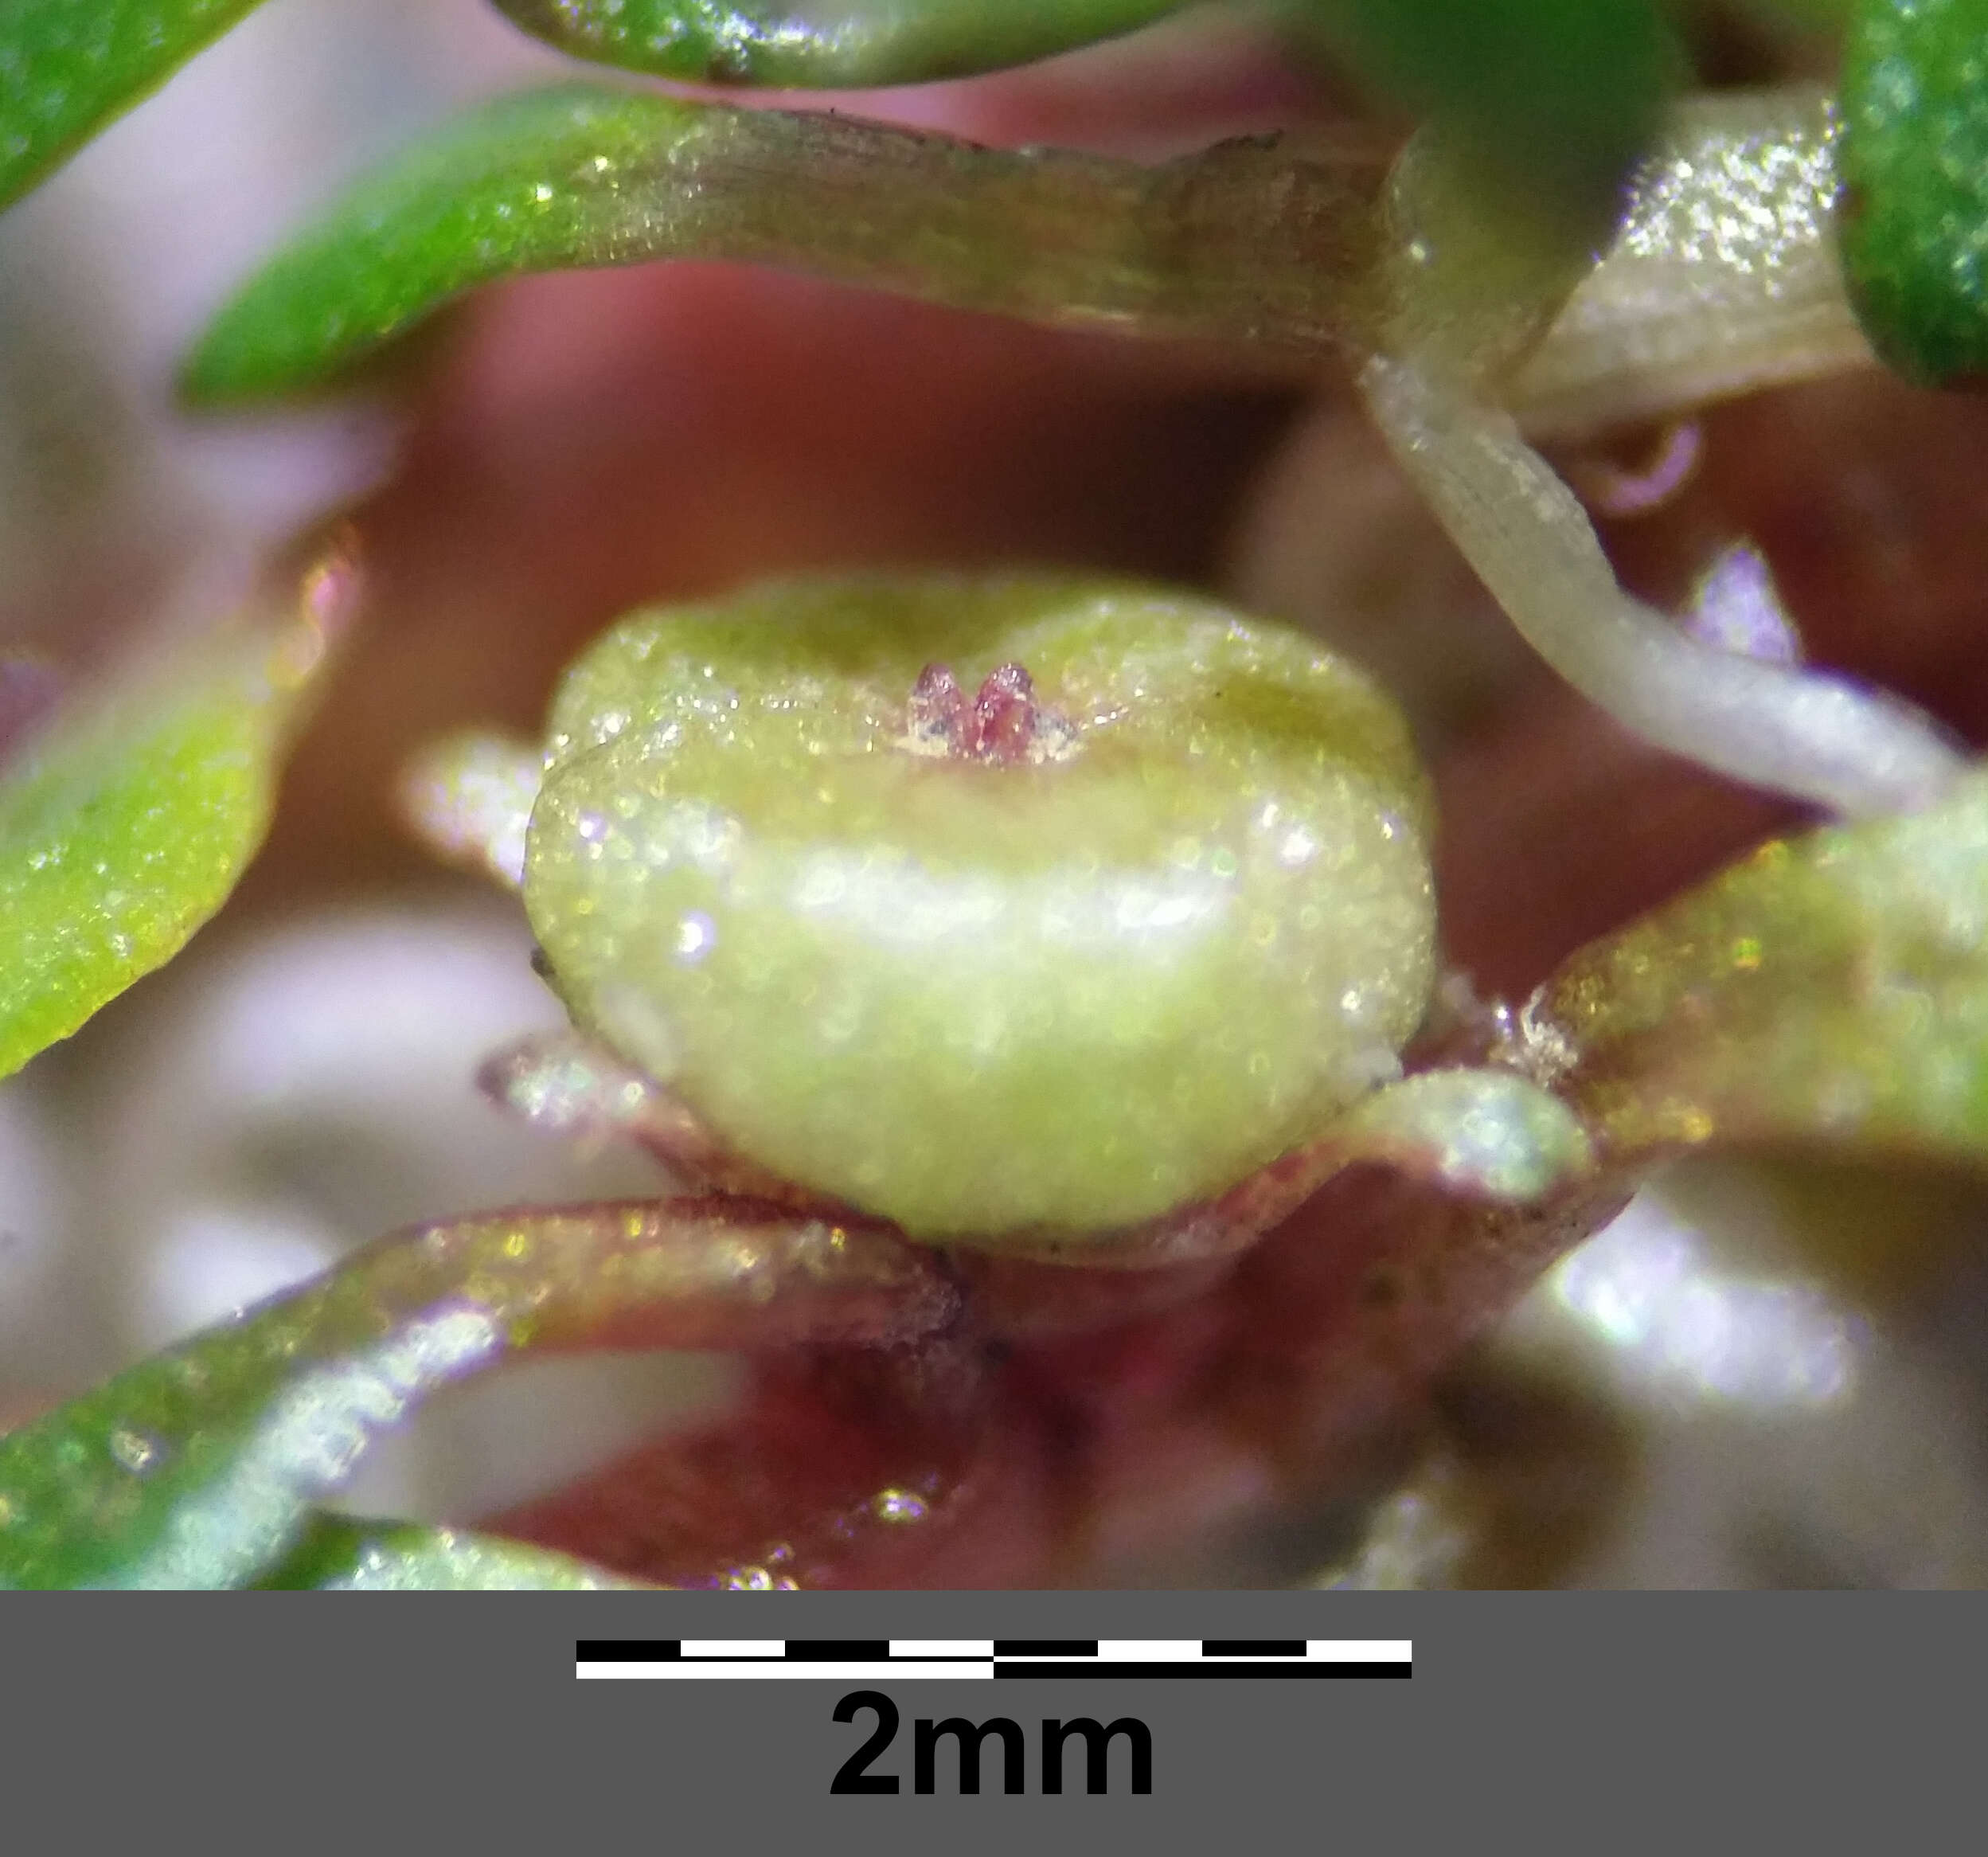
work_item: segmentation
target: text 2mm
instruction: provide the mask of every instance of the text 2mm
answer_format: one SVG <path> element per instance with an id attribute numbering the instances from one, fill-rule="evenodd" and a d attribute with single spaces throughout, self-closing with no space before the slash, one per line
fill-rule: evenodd
<path id="1" fill-rule="evenodd" d="M 1119 1763 L 1122 1773 L 1128 1765 L 1131 1794 L 1152 1792 L 1153 1738 L 1145 1722 L 1123 1716 L 1106 1725 L 1090 1718 L 1042 1719 L 1040 1736 L 1041 1792 L 1051 1796 L 1063 1793 L 1066 1747 L 1073 1738 L 1083 1743 L 1084 1791 L 1093 1795 L 1108 1792 L 1113 1742 L 1123 1742 L 1129 1757 Z M 1026 1792 L 1025 1735 L 1017 1722 L 1000 1716 L 978 1723 L 958 1716 L 937 1721 L 920 1718 L 912 1722 L 912 1792 L 921 1796 L 935 1792 L 939 1742 L 947 1738 L 956 1745 L 959 1793 L 980 1793 L 982 1749 L 990 1737 L 999 1742 L 1004 1793 L 1019 1794 Z M 900 1726 L 900 1710 L 890 1697 L 877 1691 L 864 1690 L 847 1693 L 834 1706 L 833 1720 L 849 1724 L 862 1710 L 874 1711 L 877 1724 L 869 1737 L 839 1767 L 830 1789 L 831 1794 L 896 1795 L 901 1791 L 899 1775 L 871 1773 L 870 1765 L 887 1753 Z"/>

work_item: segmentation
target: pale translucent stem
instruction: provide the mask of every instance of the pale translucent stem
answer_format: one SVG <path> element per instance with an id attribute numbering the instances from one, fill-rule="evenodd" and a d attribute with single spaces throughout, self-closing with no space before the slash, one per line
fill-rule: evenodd
<path id="1" fill-rule="evenodd" d="M 1664 139 L 1638 171 L 1623 225 L 1601 260 L 1574 291 L 1541 342 L 1500 397 L 1530 433 L 1562 432 L 1670 415 L 1737 393 L 1869 364 L 1873 358 L 1846 298 L 1836 243 L 1835 115 L 1822 90 L 1806 85 L 1689 98 L 1674 110 Z"/>
<path id="2" fill-rule="evenodd" d="M 623 235 L 646 256 L 728 256 L 803 269 L 914 297 L 1051 323 L 1121 326 L 1139 332 L 1313 350 L 1355 339 L 1365 325 L 1375 233 L 1372 204 L 1385 169 L 1365 158 L 1304 159 L 1264 141 L 1232 141 L 1156 168 L 1044 149 L 1009 153 L 830 115 L 706 111 L 702 128 L 658 174 L 653 193 L 634 192 Z"/>
<path id="3" fill-rule="evenodd" d="M 1510 415 L 1473 405 L 1405 363 L 1377 358 L 1361 370 L 1360 386 L 1396 458 L 1527 641 L 1568 681 L 1636 734 L 1732 778 L 1854 816 L 1916 810 L 1939 797 L 1965 764 L 1928 719 L 1898 702 L 1838 678 L 1729 653 L 1692 639 L 1663 615 L 1623 592 L 1579 501 L 1520 435 Z"/>

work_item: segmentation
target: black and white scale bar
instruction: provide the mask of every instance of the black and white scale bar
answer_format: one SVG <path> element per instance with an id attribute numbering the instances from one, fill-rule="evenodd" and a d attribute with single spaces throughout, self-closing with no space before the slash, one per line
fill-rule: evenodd
<path id="1" fill-rule="evenodd" d="M 672 1679 L 833 1679 L 837 1680 L 974 1679 L 997 1677 L 1253 1679 L 1408 1678 L 1413 1669 L 1411 1640 L 579 1640 L 575 1671 L 577 1678 Z"/>

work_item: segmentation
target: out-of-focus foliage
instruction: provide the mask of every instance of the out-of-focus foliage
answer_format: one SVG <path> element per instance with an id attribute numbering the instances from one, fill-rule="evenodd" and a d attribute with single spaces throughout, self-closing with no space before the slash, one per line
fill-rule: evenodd
<path id="1" fill-rule="evenodd" d="M 255 8 L 260 0 L 9 0 L 0 10 L 0 207 L 21 194 L 96 131 L 162 84 L 181 65 Z"/>
<path id="2" fill-rule="evenodd" d="M 1849 283 L 1873 346 L 1901 373 L 1929 384 L 1978 383 L 1988 373 L 1988 0 L 1865 0 L 1856 14 L 1848 41 L 1841 100 L 1843 123 L 1839 165 L 1847 190 L 1841 238 Z"/>
<path id="3" fill-rule="evenodd" d="M 45 1046 L 68 1034 L 136 979 L 170 959 L 225 901 L 267 830 L 286 726 L 326 653 L 326 624 L 342 594 L 343 565 L 328 566 L 310 578 L 292 624 L 201 646 L 185 663 L 162 668 L 33 741 L 0 786 L 0 1076 L 14 1071 Z"/>

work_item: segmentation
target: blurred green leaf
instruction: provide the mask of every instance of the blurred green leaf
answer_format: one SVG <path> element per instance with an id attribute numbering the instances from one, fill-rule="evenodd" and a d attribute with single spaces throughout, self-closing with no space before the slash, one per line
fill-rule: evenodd
<path id="1" fill-rule="evenodd" d="M 1838 160 L 1845 188 L 1839 234 L 1852 299 L 1873 347 L 1901 373 L 1926 384 L 1977 384 L 1988 376 L 1988 0 L 1864 0 L 1853 18 L 1846 49 L 1840 104 L 1843 124 Z"/>
<path id="2" fill-rule="evenodd" d="M 157 88 L 181 65 L 252 10 L 260 0 L 7 0 L 0 8 L 0 207 L 10 203 L 107 123 Z"/>
<path id="3" fill-rule="evenodd" d="M 1351 61 L 1369 80 L 1416 113 L 1429 115 L 1470 158 L 1486 165 L 1498 191 L 1515 194 L 1576 230 L 1599 231 L 1611 222 L 1623 179 L 1658 132 L 1662 105 L 1685 74 L 1684 61 L 1666 19 L 1653 0 L 1278 0 L 1279 13 Z"/>
<path id="4" fill-rule="evenodd" d="M 830 114 L 748 110 L 577 84 L 502 99 L 474 112 L 359 182 L 327 216 L 274 258 L 218 315 L 186 364 L 182 384 L 195 400 L 213 401 L 299 391 L 358 358 L 473 286 L 521 272 L 689 257 L 773 264 L 935 302 L 1048 322 L 1318 350 L 1345 340 L 1369 306 L 1380 165 L 1361 156 L 1310 160 L 1260 143 L 1235 143 L 1158 168 L 1046 151 L 998 151 Z"/>
<path id="5" fill-rule="evenodd" d="M 608 65 L 697 81 L 805 87 L 875 87 L 925 82 L 1020 65 L 1138 29 L 1189 3 L 1191 0 L 494 0 L 498 9 L 524 29 L 574 55 Z"/>
<path id="6" fill-rule="evenodd" d="M 1541 990 L 1526 1013 L 1542 1058 L 1563 1068 L 1556 1089 L 1585 1115 L 1611 1163 L 1709 1143 L 1824 1143 L 1843 1158 L 1921 1157 L 1978 1167 L 1988 1164 L 1988 772 L 1975 769 L 1947 801 L 1925 812 L 1769 842 L 1740 865 L 1576 955 Z"/>
<path id="7" fill-rule="evenodd" d="M 288 1555 L 256 1584 L 264 1589 L 377 1591 L 595 1590 L 639 1588 L 642 1583 L 626 1580 L 565 1556 L 498 1538 L 454 1529 L 318 1515 Z"/>
<path id="8" fill-rule="evenodd" d="M 285 729 L 324 653 L 326 601 L 342 596 L 342 565 L 313 574 L 291 625 L 207 644 L 36 737 L 0 782 L 0 1076 L 12 1073 L 49 1044 L 68 1035 L 135 980 L 167 961 L 227 898 L 268 825 Z"/>

